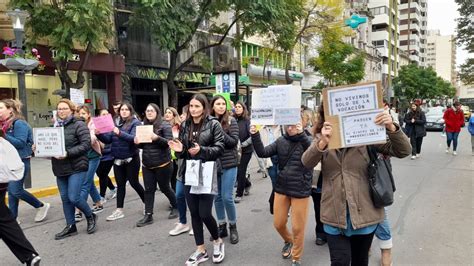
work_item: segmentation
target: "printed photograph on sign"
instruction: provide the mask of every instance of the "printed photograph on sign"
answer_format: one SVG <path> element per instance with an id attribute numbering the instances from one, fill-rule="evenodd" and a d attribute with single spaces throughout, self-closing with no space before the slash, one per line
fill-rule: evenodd
<path id="1" fill-rule="evenodd" d="M 366 84 L 368 85 L 357 86 L 338 89 L 330 90 L 328 91 L 329 111 L 331 116 L 354 112 L 367 111 L 377 109 L 377 88 L 376 84 Z"/>
<path id="2" fill-rule="evenodd" d="M 385 143 L 386 139 L 386 128 L 375 124 L 375 118 L 379 113 L 383 112 L 383 108 L 382 110 L 376 110 L 362 113 L 341 115 L 340 120 L 341 133 L 343 141 L 344 146 L 347 147 L 364 145 L 378 143 Z"/>

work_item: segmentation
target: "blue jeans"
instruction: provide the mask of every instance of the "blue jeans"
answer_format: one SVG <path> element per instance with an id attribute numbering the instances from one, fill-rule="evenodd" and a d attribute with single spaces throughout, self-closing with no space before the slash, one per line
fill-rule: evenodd
<path id="1" fill-rule="evenodd" d="M 456 151 L 457 149 L 458 140 L 459 132 L 446 132 L 447 138 L 447 147 L 450 148 L 451 144 L 452 141 L 453 143 L 453 151 Z"/>
<path id="2" fill-rule="evenodd" d="M 100 202 L 101 198 L 101 197 L 95 185 L 94 181 L 94 177 L 100 162 L 100 157 L 97 157 L 99 158 L 89 160 L 89 165 L 88 170 L 86 176 L 82 185 L 83 187 L 81 190 L 81 198 L 82 198 L 87 202 L 88 195 L 90 194 L 91 197 L 94 203 Z"/>
<path id="3" fill-rule="evenodd" d="M 219 224 L 226 222 L 226 214 L 227 212 L 227 217 L 230 224 L 236 224 L 236 210 L 233 195 L 233 190 L 234 186 L 237 176 L 237 167 L 227 169 L 223 169 L 222 176 L 218 176 L 218 193 L 215 199 L 215 207 L 217 219 Z"/>
<path id="4" fill-rule="evenodd" d="M 75 224 L 75 209 L 76 207 L 88 217 L 92 216 L 92 211 L 84 198 L 81 197 L 81 193 L 88 193 L 88 191 L 83 185 L 87 172 L 79 172 L 69 176 L 57 177 L 57 183 L 63 205 L 63 210 L 66 220 L 67 225 L 71 225 Z"/>
<path id="5" fill-rule="evenodd" d="M 384 208 L 384 220 L 380 223 L 379 223 L 375 232 L 375 236 L 380 240 L 380 248 L 383 249 L 388 249 L 392 248 L 392 239 L 390 225 L 388 219 L 387 212 L 388 212 L 387 208 Z"/>
<path id="6" fill-rule="evenodd" d="M 18 213 L 18 207 L 20 199 L 26 202 L 35 208 L 39 208 L 43 206 L 43 203 L 27 191 L 24 188 L 24 181 L 30 171 L 31 166 L 30 159 L 22 159 L 24 166 L 24 174 L 22 179 L 17 181 L 9 182 L 8 186 L 9 204 L 9 208 L 12 214 L 13 218 L 17 219 Z"/>
<path id="7" fill-rule="evenodd" d="M 177 206 L 179 214 L 179 221 L 182 225 L 187 223 L 186 210 L 186 204 L 185 193 L 184 188 L 185 190 L 184 184 L 181 180 L 177 180 L 176 185 L 176 196 Z"/>

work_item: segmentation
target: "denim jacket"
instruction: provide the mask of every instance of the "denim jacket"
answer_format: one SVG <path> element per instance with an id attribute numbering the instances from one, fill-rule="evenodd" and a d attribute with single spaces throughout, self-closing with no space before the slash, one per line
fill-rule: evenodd
<path id="1" fill-rule="evenodd" d="M 32 133 L 32 129 L 25 120 L 18 119 L 13 122 L 11 127 L 6 131 L 5 139 L 9 141 L 17 150 L 21 158 L 23 159 L 31 157 L 32 153 L 33 138 Z"/>

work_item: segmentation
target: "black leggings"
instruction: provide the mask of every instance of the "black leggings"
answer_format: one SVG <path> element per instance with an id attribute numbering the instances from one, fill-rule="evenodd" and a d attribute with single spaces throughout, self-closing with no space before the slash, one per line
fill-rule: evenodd
<path id="1" fill-rule="evenodd" d="M 112 181 L 109 176 L 110 171 L 113 165 L 114 160 L 109 160 L 107 161 L 100 161 L 100 163 L 96 171 L 97 176 L 99 177 L 100 191 L 100 195 L 101 197 L 105 197 L 106 191 L 108 187 L 110 191 L 115 189 L 115 187 Z"/>
<path id="2" fill-rule="evenodd" d="M 349 237 L 342 235 L 333 235 L 327 234 L 327 241 L 329 248 L 331 262 L 331 266 L 368 266 L 368 253 L 373 239 L 374 233 L 366 235 L 353 235 Z"/>
<path id="3" fill-rule="evenodd" d="M 243 196 L 243 193 L 244 189 L 251 186 L 251 182 L 246 178 L 246 173 L 248 165 L 252 156 L 252 153 L 242 153 L 240 163 L 238 167 L 237 178 L 238 184 L 236 194 L 236 196 L 241 197 Z"/>
<path id="4" fill-rule="evenodd" d="M 126 185 L 127 179 L 130 184 L 141 198 L 142 202 L 144 202 L 144 189 L 140 183 L 138 178 L 140 166 L 140 160 L 139 155 L 135 155 L 130 163 L 123 164 L 119 166 L 114 164 L 114 173 L 116 178 L 117 186 L 117 208 L 123 208 L 126 191 Z"/>
<path id="5" fill-rule="evenodd" d="M 177 208 L 175 192 L 171 190 L 170 185 L 170 177 L 174 168 L 170 162 L 169 164 L 163 167 L 151 169 L 147 169 L 146 167 L 142 167 L 142 171 L 144 180 L 145 190 L 145 209 L 147 214 L 153 214 L 153 210 L 157 183 L 161 191 L 168 199 L 170 203 L 173 208 Z"/>
<path id="6" fill-rule="evenodd" d="M 411 144 L 412 148 L 412 155 L 414 156 L 421 153 L 421 149 L 423 140 L 423 137 L 418 137 L 412 136 L 410 139 Z"/>
<path id="7" fill-rule="evenodd" d="M 187 204 L 191 214 L 192 222 L 192 226 L 194 233 L 195 242 L 197 246 L 204 244 L 203 227 L 203 223 L 205 224 L 214 240 L 218 240 L 218 228 L 217 223 L 212 214 L 212 208 L 214 200 L 214 195 L 210 194 L 191 194 L 190 192 L 191 186 L 185 186 L 185 195 Z"/>
<path id="8" fill-rule="evenodd" d="M 170 180 L 171 187 L 174 192 L 176 192 L 177 173 L 178 169 L 177 160 L 173 160 L 172 162 L 173 168 L 172 174 Z"/>
<path id="9" fill-rule="evenodd" d="M 5 200 L 6 188 L 0 191 L 0 237 L 17 258 L 20 262 L 24 263 L 32 259 L 34 255 L 38 255 L 38 254 L 33 247 L 24 234 L 21 228 L 13 217 L 9 209 L 5 204 Z"/>

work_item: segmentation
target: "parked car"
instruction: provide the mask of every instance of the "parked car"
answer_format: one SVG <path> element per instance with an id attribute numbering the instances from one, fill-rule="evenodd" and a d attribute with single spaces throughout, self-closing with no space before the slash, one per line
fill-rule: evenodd
<path id="1" fill-rule="evenodd" d="M 440 106 L 436 107 L 431 107 L 427 108 L 425 113 L 426 117 L 426 124 L 425 126 L 427 130 L 437 130 L 442 131 L 444 127 L 445 122 L 443 118 L 443 116 L 445 108 Z"/>
<path id="2" fill-rule="evenodd" d="M 462 111 L 463 110 L 466 123 L 468 120 L 469 122 L 469 120 L 471 116 L 471 112 L 469 106 L 465 105 L 461 106 Z"/>

